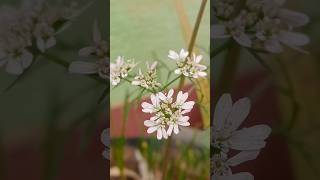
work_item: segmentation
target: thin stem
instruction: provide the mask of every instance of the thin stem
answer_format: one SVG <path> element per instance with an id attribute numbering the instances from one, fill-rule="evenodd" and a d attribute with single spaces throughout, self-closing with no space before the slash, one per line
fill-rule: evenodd
<path id="1" fill-rule="evenodd" d="M 237 44 L 233 43 L 230 48 L 225 61 L 224 64 L 218 83 L 217 81 L 216 91 L 213 102 L 216 103 L 218 99 L 222 94 L 230 91 L 235 77 L 239 59 L 240 51 L 239 46 L 238 48 Z"/>
<path id="2" fill-rule="evenodd" d="M 207 1 L 208 0 L 202 0 L 200 8 L 192 34 L 189 44 L 188 50 L 189 52 L 189 56 L 191 55 L 195 44 L 198 32 L 200 25 L 204 12 Z M 163 169 L 162 174 L 163 172 L 162 179 L 165 180 L 166 178 L 168 169 L 169 157 L 171 153 L 171 144 L 172 140 L 171 136 L 170 136 L 167 141 L 164 158 L 165 157 L 163 165 Z M 180 90 L 183 88 L 185 80 L 185 77 L 183 76 L 179 76 L 181 77 L 180 80 L 178 90 Z"/>
<path id="3" fill-rule="evenodd" d="M 232 43 L 232 40 L 229 40 L 229 41 L 220 46 L 216 49 L 212 50 L 210 54 L 210 58 L 212 59 L 218 55 L 225 50 L 229 48 Z"/>
<path id="4" fill-rule="evenodd" d="M 168 83 L 163 87 L 162 86 L 161 91 L 165 90 L 165 89 L 173 83 L 180 78 L 182 77 L 180 76 L 179 76 L 175 78 Z"/>

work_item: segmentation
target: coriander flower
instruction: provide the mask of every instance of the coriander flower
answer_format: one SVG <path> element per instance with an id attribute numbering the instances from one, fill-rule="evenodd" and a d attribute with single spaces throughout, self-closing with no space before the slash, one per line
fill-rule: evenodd
<path id="1" fill-rule="evenodd" d="M 118 56 L 117 60 L 116 58 L 116 63 L 111 63 L 110 66 L 110 80 L 112 85 L 115 86 L 120 83 L 121 79 L 125 78 L 129 75 L 127 74 L 137 65 L 131 60 L 127 60 L 127 63 L 124 59 L 124 57 Z"/>
<path id="2" fill-rule="evenodd" d="M 189 52 L 188 52 L 183 49 L 182 48 L 179 54 L 177 52 L 170 50 L 169 53 L 168 57 L 176 62 L 178 68 L 174 71 L 175 73 L 180 75 L 181 74 L 187 77 L 198 78 L 207 76 L 207 72 L 203 72 L 208 68 L 204 65 L 200 64 L 200 60 L 201 61 L 203 56 L 194 54 L 190 57 L 188 56 L 189 54 Z"/>
<path id="3" fill-rule="evenodd" d="M 250 100 L 247 98 L 243 98 L 237 101 L 233 104 L 230 94 L 224 94 L 219 100 L 215 108 L 212 131 L 213 129 L 213 135 L 211 144 L 213 148 L 213 155 L 212 159 L 213 171 L 213 178 L 216 179 L 227 180 L 246 179 L 250 180 L 254 177 L 249 173 L 244 173 L 232 174 L 231 168 L 247 161 L 256 159 L 259 154 L 261 149 L 265 147 L 266 144 L 265 139 L 271 134 L 271 128 L 266 125 L 257 125 L 247 128 L 238 129 L 249 113 L 250 107 Z M 228 159 L 228 153 L 230 149 L 241 151 L 239 153 Z"/>
<path id="4" fill-rule="evenodd" d="M 103 79 L 107 79 L 109 76 L 109 59 L 107 58 L 103 59 L 100 59 L 94 62 L 79 61 L 75 61 L 71 63 L 69 67 L 69 71 L 70 73 L 83 74 L 97 74 Z"/>
<path id="5" fill-rule="evenodd" d="M 81 49 L 80 48 L 79 55 L 82 56 L 86 56 L 93 55 L 98 57 L 99 58 L 104 58 L 108 56 L 109 50 L 109 49 L 107 41 L 103 40 L 102 37 L 101 32 L 98 27 L 98 23 L 96 22 L 95 21 L 93 28 L 93 39 L 94 45 L 92 46 L 85 47 Z"/>
<path id="6" fill-rule="evenodd" d="M 132 85 L 140 86 L 147 89 L 152 89 L 152 90 L 157 88 L 161 86 L 161 84 L 157 82 L 156 78 L 157 78 L 156 68 L 157 62 L 152 63 L 154 64 L 149 65 L 148 61 L 147 64 L 147 71 L 143 74 L 141 70 L 142 69 L 139 69 L 139 73 L 134 79 L 132 82 Z"/>
<path id="7" fill-rule="evenodd" d="M 41 53 L 43 53 L 49 48 L 53 47 L 56 43 L 55 35 L 65 29 L 66 25 L 71 21 L 71 16 L 77 12 L 71 7 L 62 7 L 49 5 L 40 0 L 25 0 L 20 7 L 1 6 L 0 19 L 0 23 L 6 25 L 0 27 L 0 66 L 5 66 L 6 71 L 10 74 L 19 75 L 23 73 L 32 63 L 34 58 Z"/>
<path id="8" fill-rule="evenodd" d="M 250 100 L 247 98 L 243 98 L 239 100 L 233 104 L 230 94 L 224 94 L 219 100 L 216 106 L 214 114 L 213 127 L 213 145 L 217 153 L 222 153 L 226 154 L 230 149 L 245 151 L 260 150 L 258 149 L 264 148 L 266 144 L 265 139 L 269 136 L 271 132 L 271 128 L 266 125 L 257 125 L 247 128 L 238 129 L 247 116 L 249 112 L 250 108 Z"/>
<path id="9" fill-rule="evenodd" d="M 70 64 L 69 68 L 69 72 L 73 73 L 84 74 L 97 74 L 103 79 L 108 79 L 109 77 L 109 59 L 107 54 L 108 52 L 108 47 L 106 41 L 102 40 L 101 34 L 99 29 L 98 26 L 97 22 L 95 22 L 93 28 L 93 37 L 95 45 L 93 46 L 86 47 L 79 50 L 79 55 L 82 56 L 87 56 L 91 55 L 97 59 L 97 60 L 93 62 L 81 61 L 75 61 Z"/>
<path id="10" fill-rule="evenodd" d="M 310 41 L 309 37 L 301 33 L 294 32 L 295 28 L 306 25 L 309 21 L 309 17 L 305 14 L 287 9 L 282 7 L 286 0 L 245 0 L 244 2 L 235 0 L 219 0 L 214 6 L 215 17 L 216 23 L 212 26 L 213 30 L 212 35 L 213 39 L 222 39 L 233 38 L 239 45 L 257 50 L 266 51 L 270 53 L 279 53 L 284 50 L 283 45 L 301 52 L 307 52 L 301 49 L 301 47 L 307 45 Z"/>
<path id="11" fill-rule="evenodd" d="M 150 98 L 151 98 L 151 104 L 147 102 L 142 102 L 142 111 L 145 113 L 149 113 L 154 115 L 148 120 L 144 120 L 144 126 L 148 127 L 147 132 L 149 134 L 157 131 L 157 139 L 161 140 L 163 138 L 167 139 L 173 133 L 178 134 L 180 130 L 178 126 L 190 126 L 189 116 L 184 115 L 191 111 L 195 103 L 194 101 L 186 101 L 188 97 L 188 92 L 184 93 L 181 91 L 179 91 L 175 99 L 173 98 L 174 90 L 170 89 L 167 94 L 160 92 L 156 94 L 152 94 Z"/>

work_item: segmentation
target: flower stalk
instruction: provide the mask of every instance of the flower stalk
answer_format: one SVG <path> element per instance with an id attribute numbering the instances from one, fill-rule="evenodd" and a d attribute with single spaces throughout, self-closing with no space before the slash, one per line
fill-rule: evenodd
<path id="1" fill-rule="evenodd" d="M 188 50 L 189 52 L 189 56 L 191 56 L 192 52 L 193 51 L 197 36 L 200 25 L 204 12 L 207 1 L 208 0 L 202 0 L 200 8 L 192 34 L 189 44 Z M 172 140 L 171 136 L 170 136 L 167 141 L 165 149 L 165 154 L 164 156 L 165 158 L 163 162 L 163 172 L 162 170 L 163 176 L 162 174 L 162 179 L 165 180 L 168 172 L 169 158 L 169 157 L 171 153 L 171 146 Z M 183 87 L 184 86 L 185 78 L 184 76 L 181 76 L 178 88 L 178 90 L 181 90 Z"/>

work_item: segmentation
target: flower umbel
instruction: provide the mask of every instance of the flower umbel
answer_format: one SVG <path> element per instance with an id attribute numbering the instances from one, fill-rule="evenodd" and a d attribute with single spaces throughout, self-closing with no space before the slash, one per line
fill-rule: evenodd
<path id="1" fill-rule="evenodd" d="M 231 177 L 236 177 L 241 175 L 232 175 L 230 167 L 232 167 L 242 163 L 243 162 L 255 159 L 258 155 L 261 149 L 265 147 L 266 144 L 265 139 L 269 136 L 271 132 L 271 128 L 266 125 L 257 125 L 247 128 L 238 129 L 249 113 L 250 107 L 250 100 L 247 98 L 243 98 L 239 100 L 233 104 L 230 94 L 224 94 L 219 100 L 217 104 L 214 112 L 212 145 L 213 149 L 213 158 L 212 158 L 214 177 L 217 179 L 235 179 Z M 230 149 L 237 150 L 241 152 L 232 157 L 228 159 L 228 153 Z M 252 175 L 245 174 L 240 176 L 245 176 L 252 177 Z"/>
<path id="2" fill-rule="evenodd" d="M 136 65 L 133 60 L 129 60 L 125 61 L 124 58 L 125 57 L 118 56 L 117 60 L 116 58 L 116 63 L 111 63 L 110 66 L 110 80 L 112 85 L 115 86 L 120 83 L 121 79 L 125 78 L 129 75 L 128 74 Z"/>
<path id="3" fill-rule="evenodd" d="M 108 79 L 109 77 L 109 65 L 108 48 L 109 50 L 108 45 L 106 41 L 102 39 L 101 33 L 98 27 L 97 21 L 96 23 L 95 21 L 93 28 L 93 34 L 94 46 L 91 46 L 85 47 L 79 50 L 79 55 L 84 57 L 91 56 L 92 56 L 99 60 L 97 60 L 93 62 L 81 61 L 73 61 L 69 67 L 69 72 L 73 73 L 84 74 L 97 74 L 103 79 Z"/>
<path id="4" fill-rule="evenodd" d="M 170 50 L 169 53 L 168 57 L 176 62 L 178 68 L 174 71 L 175 73 L 180 75 L 181 74 L 185 76 L 195 78 L 204 77 L 208 74 L 205 72 L 204 71 L 208 68 L 204 65 L 200 64 L 201 59 L 202 61 L 203 56 L 201 55 L 197 55 L 193 53 L 191 57 L 187 56 L 189 55 L 189 52 L 184 50 L 182 48 L 179 54 L 177 52 Z"/>
<path id="5" fill-rule="evenodd" d="M 184 115 L 191 111 L 195 103 L 194 101 L 186 101 L 188 97 L 188 92 L 184 93 L 181 91 L 179 91 L 176 98 L 173 98 L 174 90 L 170 89 L 167 94 L 160 92 L 156 94 L 151 94 L 151 104 L 146 102 L 142 102 L 142 112 L 149 113 L 154 115 L 148 120 L 144 121 L 144 125 L 148 127 L 147 133 L 152 133 L 157 131 L 157 139 L 161 139 L 163 138 L 167 139 L 173 133 L 178 134 L 180 130 L 178 126 L 190 126 L 189 116 Z"/>
<path id="6" fill-rule="evenodd" d="M 283 45 L 305 53 L 300 47 L 309 43 L 309 37 L 301 33 L 294 32 L 295 28 L 306 25 L 309 21 L 309 17 L 304 14 L 286 9 L 282 7 L 285 1 L 285 0 L 278 1 L 272 0 L 247 0 L 243 1 L 231 0 L 218 0 L 214 5 L 214 12 L 217 23 L 212 26 L 213 30 L 212 35 L 214 39 L 223 39 L 232 37 L 239 45 L 252 48 L 255 50 L 261 50 L 273 53 L 279 53 L 283 51 Z"/>
<path id="7" fill-rule="evenodd" d="M 157 82 L 157 74 L 156 70 L 157 62 L 155 61 L 154 63 L 150 65 L 147 61 L 147 71 L 144 73 L 142 73 L 141 69 L 139 69 L 139 73 L 134 79 L 132 82 L 132 85 L 140 86 L 144 88 L 153 90 L 160 87 L 161 85 L 161 84 Z"/>

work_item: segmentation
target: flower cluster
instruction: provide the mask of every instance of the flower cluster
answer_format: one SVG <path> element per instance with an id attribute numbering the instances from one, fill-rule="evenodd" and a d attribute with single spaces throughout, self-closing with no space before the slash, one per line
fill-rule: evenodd
<path id="1" fill-rule="evenodd" d="M 248 115 L 250 108 L 250 101 L 247 97 L 239 100 L 233 104 L 230 94 L 224 94 L 219 100 L 215 109 L 214 115 L 212 140 L 213 154 L 212 160 L 213 172 L 213 179 L 220 180 L 224 179 L 225 180 L 252 179 L 254 178 L 249 172 L 233 174 L 231 168 L 247 161 L 257 158 L 261 149 L 265 147 L 266 144 L 265 139 L 271 134 L 271 128 L 266 125 L 256 125 L 249 128 L 244 128 L 237 130 Z M 232 149 L 240 152 L 229 159 L 228 152 Z"/>
<path id="2" fill-rule="evenodd" d="M 5 66 L 6 71 L 11 74 L 18 75 L 22 74 L 24 70 L 31 65 L 36 54 L 43 53 L 49 48 L 53 47 L 56 43 L 55 37 L 57 33 L 61 32 L 66 26 L 76 12 L 74 3 L 69 7 L 51 6 L 39 0 L 35 1 L 27 0 L 21 7 L 15 8 L 6 6 L 1 8 L 0 19 L 0 23 L 4 25 L 0 29 L 0 66 Z"/>
<path id="3" fill-rule="evenodd" d="M 189 57 L 189 52 L 184 50 L 185 49 L 181 49 L 180 53 L 170 50 L 169 53 L 168 57 L 176 62 L 178 68 L 174 71 L 176 75 L 177 74 L 182 74 L 187 77 L 197 78 L 200 77 L 204 77 L 208 74 L 205 72 L 204 71 L 208 68 L 205 66 L 200 64 L 200 62 L 202 59 L 202 55 L 197 55 L 193 54 L 192 57 Z"/>
<path id="4" fill-rule="evenodd" d="M 93 28 L 93 45 L 91 46 L 85 47 L 79 50 L 79 56 L 88 57 L 88 56 L 92 56 L 97 59 L 97 60 L 93 62 L 81 61 L 75 61 L 70 64 L 69 68 L 69 72 L 73 73 L 84 74 L 97 74 L 103 79 L 108 79 L 109 77 L 109 47 L 107 41 L 103 40 L 101 32 L 98 27 L 98 23 L 96 22 L 95 21 Z"/>
<path id="5" fill-rule="evenodd" d="M 116 58 L 116 63 L 111 63 L 110 66 L 110 71 L 111 69 L 110 76 L 110 80 L 112 84 L 114 86 L 119 84 L 121 80 L 122 79 L 127 77 L 129 72 L 137 65 L 133 62 L 135 61 L 129 60 L 125 61 L 124 58 L 125 57 L 118 56 L 117 60 Z"/>
<path id="6" fill-rule="evenodd" d="M 279 53 L 283 51 L 283 45 L 287 46 L 300 51 L 305 52 L 300 47 L 309 43 L 309 38 L 305 35 L 294 31 L 294 28 L 300 27 L 305 25 L 309 22 L 309 18 L 304 14 L 286 9 L 281 7 L 286 0 L 247 0 L 243 1 L 237 0 L 217 0 L 213 6 L 215 17 L 218 23 L 213 25 L 213 31 L 212 35 L 214 39 L 233 38 L 236 42 L 245 47 L 253 48 L 253 49 L 266 51 L 272 53 Z"/>
<path id="7" fill-rule="evenodd" d="M 156 80 L 157 78 L 157 74 L 156 70 L 157 62 L 155 62 L 152 64 L 150 65 L 147 61 L 147 71 L 143 74 L 141 70 L 142 69 L 139 69 L 139 73 L 134 79 L 132 82 L 132 85 L 140 86 L 146 89 L 150 89 L 153 90 L 161 86 L 161 84 Z"/>
<path id="8" fill-rule="evenodd" d="M 149 113 L 154 115 L 148 120 L 144 120 L 144 124 L 147 128 L 148 126 L 147 133 L 157 132 L 157 139 L 161 139 L 163 138 L 167 139 L 172 133 L 179 134 L 179 126 L 190 126 L 189 120 L 189 116 L 184 115 L 191 111 L 195 103 L 194 101 L 186 101 L 188 97 L 188 93 L 186 92 L 179 91 L 174 101 L 173 94 L 174 96 L 174 90 L 170 89 L 167 94 L 160 92 L 156 94 L 151 94 L 151 104 L 147 102 L 142 102 L 142 112 Z"/>

